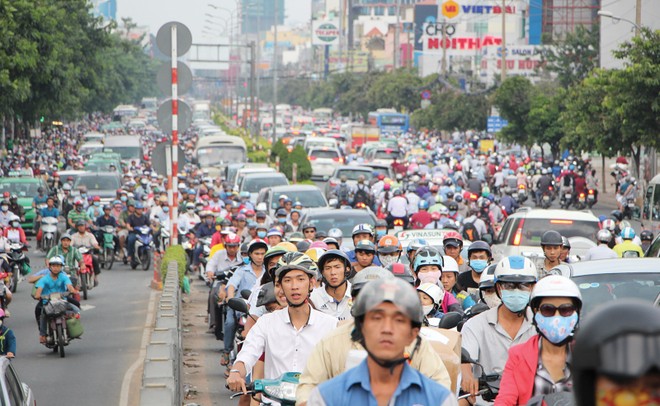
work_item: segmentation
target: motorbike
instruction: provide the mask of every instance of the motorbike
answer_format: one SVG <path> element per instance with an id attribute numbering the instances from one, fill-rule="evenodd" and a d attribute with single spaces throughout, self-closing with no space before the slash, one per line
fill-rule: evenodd
<path id="1" fill-rule="evenodd" d="M 11 292 L 15 293 L 17 289 L 21 272 L 27 265 L 28 259 L 24 252 L 28 250 L 22 243 L 18 242 L 11 242 L 9 245 L 9 262 L 11 271 L 10 278 L 9 287 Z"/>
<path id="2" fill-rule="evenodd" d="M 635 212 L 636 211 L 635 198 L 631 196 L 626 198 L 626 202 L 624 206 L 623 207 L 623 217 L 628 219 L 632 219 Z"/>
<path id="3" fill-rule="evenodd" d="M 154 248 L 154 244 L 151 229 L 149 226 L 143 226 L 135 228 L 136 236 L 133 258 L 130 265 L 131 269 L 135 269 L 139 266 L 141 266 L 143 271 L 147 271 L 149 269 L 151 262 Z"/>
<path id="4" fill-rule="evenodd" d="M 574 207 L 578 210 L 583 210 L 586 206 L 586 195 L 584 192 L 580 193 L 579 193 L 574 204 Z"/>
<path id="5" fill-rule="evenodd" d="M 568 191 L 561 193 L 560 201 L 560 205 L 562 209 L 568 209 L 571 205 L 573 201 L 573 196 L 572 192 Z"/>
<path id="6" fill-rule="evenodd" d="M 160 248 L 161 252 L 165 252 L 166 248 L 170 246 L 171 242 L 170 230 L 169 227 L 163 227 L 161 224 L 160 231 Z"/>
<path id="7" fill-rule="evenodd" d="M 405 222 L 404 221 L 402 218 L 394 218 L 392 222 L 392 229 L 394 232 L 395 233 L 401 231 L 403 231 Z"/>
<path id="8" fill-rule="evenodd" d="M 67 293 L 54 293 L 44 297 L 47 301 L 44 305 L 42 310 L 46 318 L 47 328 L 46 342 L 44 345 L 48 348 L 53 349 L 53 352 L 59 352 L 60 357 L 65 358 L 65 351 L 64 347 L 68 345 L 71 340 L 82 335 L 82 325 L 80 324 L 79 315 L 71 317 L 67 316 L 68 307 L 68 303 L 65 298 Z"/>
<path id="9" fill-rule="evenodd" d="M 114 263 L 115 251 L 115 244 L 114 240 L 115 232 L 115 227 L 108 225 L 101 228 L 102 236 L 103 236 L 101 244 L 102 252 L 101 250 L 100 266 L 106 269 L 111 269 Z"/>
<path id="10" fill-rule="evenodd" d="M 220 271 L 215 271 L 214 278 L 212 281 L 208 281 L 207 284 L 211 289 L 209 294 L 214 296 L 209 299 L 210 306 L 216 306 L 214 321 L 209 318 L 209 327 L 214 326 L 214 334 L 217 340 L 221 340 L 224 338 L 223 329 L 226 313 L 226 305 L 223 301 L 219 301 L 217 295 L 215 295 L 220 285 L 224 285 L 226 286 L 229 280 L 233 275 L 238 266 L 234 266 Z"/>
<path id="11" fill-rule="evenodd" d="M 57 227 L 58 223 L 58 219 L 54 217 L 43 217 L 41 220 L 40 230 L 42 234 L 41 241 L 41 246 L 44 252 L 48 252 L 52 247 L 58 244 L 59 238 L 59 233 Z"/>
<path id="12" fill-rule="evenodd" d="M 198 270 L 199 274 L 199 279 L 206 281 L 206 272 L 205 268 L 206 268 L 211 249 L 211 245 L 212 237 L 206 237 L 200 239 L 198 243 L 203 247 L 203 252 L 199 259 L 199 263 Z"/>
<path id="13" fill-rule="evenodd" d="M 77 274 L 79 285 L 79 290 L 81 290 L 83 294 L 83 297 L 86 301 L 88 298 L 88 291 L 93 289 L 94 285 L 94 272 L 92 258 L 92 254 L 90 248 L 86 247 L 79 247 L 78 249 L 83 257 L 84 266 L 80 267 L 77 272 Z"/>
<path id="14" fill-rule="evenodd" d="M 2 310 L 6 310 L 8 305 L 7 300 L 7 298 L 5 292 L 5 288 L 10 281 L 10 274 L 2 271 L 0 271 L 0 307 Z"/>
<path id="15" fill-rule="evenodd" d="M 553 198 L 553 188 L 554 187 L 550 186 L 547 191 L 544 191 L 541 196 L 541 204 L 542 208 L 547 209 L 551 206 Z"/>
<path id="16" fill-rule="evenodd" d="M 587 199 L 587 205 L 590 210 L 594 205 L 596 202 L 595 190 L 593 189 L 589 189 L 586 197 Z"/>
<path id="17" fill-rule="evenodd" d="M 278 403 L 283 406 L 294 406 L 296 399 L 295 395 L 301 373 L 297 372 L 286 372 L 276 379 L 264 379 L 256 380 L 246 386 L 247 394 L 253 396 L 261 393 L 267 399 Z M 235 393 L 229 397 L 232 399 L 243 395 L 243 393 Z M 270 402 L 266 403 L 262 400 L 259 405 L 273 404 Z"/>
<path id="18" fill-rule="evenodd" d="M 491 402 L 495 400 L 499 391 L 499 386 L 501 378 L 501 374 L 493 373 L 495 374 L 485 374 L 482 365 L 471 359 L 466 349 L 462 349 L 461 354 L 461 364 L 472 364 L 481 369 L 481 374 L 478 379 L 479 385 L 479 390 L 476 396 L 480 396 L 484 401 Z M 457 398 L 460 399 L 466 399 L 470 397 L 470 394 L 463 394 Z"/>
<path id="19" fill-rule="evenodd" d="M 523 204 L 528 198 L 527 188 L 526 186 L 522 184 L 518 186 L 517 196 L 516 199 L 519 204 Z"/>
<path id="20" fill-rule="evenodd" d="M 227 302 L 227 306 L 240 314 L 236 319 L 236 333 L 234 339 L 233 347 L 229 355 L 230 361 L 230 366 L 234 362 L 240 350 L 245 339 L 243 336 L 243 332 L 247 321 L 247 317 L 253 317 L 249 312 L 246 295 L 249 298 L 249 290 L 246 294 L 241 290 L 241 297 L 230 298 Z"/>

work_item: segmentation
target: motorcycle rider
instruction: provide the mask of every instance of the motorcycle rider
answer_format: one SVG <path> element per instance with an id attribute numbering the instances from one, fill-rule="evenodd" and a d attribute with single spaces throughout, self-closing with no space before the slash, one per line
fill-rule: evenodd
<path id="1" fill-rule="evenodd" d="M 198 224 L 195 228 L 195 234 L 198 240 L 205 238 L 212 237 L 216 231 L 215 228 L 213 212 L 209 211 L 202 211 L 199 215 L 203 218 L 203 222 Z M 200 257 L 204 251 L 204 245 L 200 243 L 195 247 L 193 251 L 193 255 L 192 268 L 195 273 L 198 271 L 200 261 Z"/>
<path id="2" fill-rule="evenodd" d="M 123 259 L 124 264 L 128 264 L 128 260 L 126 252 L 126 241 L 129 233 L 128 226 L 128 221 L 129 217 L 133 215 L 135 211 L 135 204 L 133 200 L 126 200 L 126 209 L 122 211 L 119 217 L 118 221 L 119 225 L 119 229 L 117 234 L 119 239 L 121 252 Z"/>
<path id="3" fill-rule="evenodd" d="M 458 285 L 461 290 L 465 290 L 470 294 L 476 296 L 482 273 L 490 263 L 492 260 L 492 252 L 488 243 L 481 241 L 475 241 L 470 246 L 467 253 L 468 257 L 468 262 L 467 266 L 470 272 L 462 272 L 458 277 Z"/>
<path id="4" fill-rule="evenodd" d="M 111 226 L 117 230 L 119 225 L 117 221 L 111 214 L 111 205 L 103 205 L 103 214 L 96 219 L 95 224 L 97 228 L 95 235 L 97 241 L 104 242 L 103 232 L 102 228 L 107 226 Z M 116 234 L 113 234 L 113 238 L 115 250 L 115 254 L 119 253 L 118 252 L 119 246 L 119 239 Z"/>
<path id="5" fill-rule="evenodd" d="M 376 248 L 374 244 L 369 240 L 365 240 L 358 241 L 353 252 L 355 257 L 356 257 L 356 261 L 352 262 L 351 264 L 355 272 L 358 273 L 364 269 L 373 265 L 375 260 Z"/>
<path id="6" fill-rule="evenodd" d="M 195 212 L 195 204 L 191 202 L 185 203 L 185 211 L 179 216 L 178 223 L 178 228 L 180 231 L 180 236 L 185 234 L 192 230 L 195 226 L 201 222 L 200 218 Z"/>
<path id="7" fill-rule="evenodd" d="M 357 246 L 358 241 L 363 240 L 369 240 L 374 242 L 374 231 L 371 225 L 367 223 L 362 223 L 355 226 L 352 231 L 352 237 L 353 245 Z M 358 262 L 357 261 L 355 250 L 350 250 L 347 254 L 352 263 Z M 374 260 L 374 265 L 380 265 L 380 261 L 376 257 Z"/>
<path id="8" fill-rule="evenodd" d="M 516 210 L 520 207 L 518 202 L 512 196 L 512 190 L 506 190 L 505 194 L 501 199 L 500 203 L 505 212 L 509 215 L 513 214 Z"/>
<path id="9" fill-rule="evenodd" d="M 103 214 L 100 197 L 98 196 L 93 196 L 92 199 L 92 204 L 88 207 L 87 212 L 88 216 L 92 219 L 92 221 L 96 219 Z"/>
<path id="10" fill-rule="evenodd" d="M 387 216 L 386 220 L 387 220 L 389 226 L 393 228 L 393 221 L 396 219 L 401 219 L 403 222 L 403 229 L 407 228 L 408 224 L 408 212 L 407 207 L 408 203 L 406 198 L 403 195 L 401 189 L 395 189 L 393 193 L 393 197 L 389 201 L 386 206 Z"/>
<path id="11" fill-rule="evenodd" d="M 463 247 L 463 239 L 459 232 L 453 231 L 449 231 L 444 234 L 443 239 L 443 247 L 445 255 L 452 257 L 458 265 L 461 272 L 468 270 L 467 265 L 463 259 L 464 258 L 460 255 Z"/>
<path id="12" fill-rule="evenodd" d="M 640 234 L 641 247 L 643 252 L 646 252 L 650 246 L 654 238 L 653 232 L 649 230 L 642 230 Z"/>
<path id="13" fill-rule="evenodd" d="M 624 240 L 620 243 L 614 246 L 613 251 L 620 257 L 627 257 L 631 256 L 644 257 L 644 253 L 639 245 L 635 244 L 633 241 L 636 235 L 634 229 L 631 227 L 625 227 L 621 232 L 620 237 Z"/>
<path id="14" fill-rule="evenodd" d="M 10 220 L 15 214 L 9 210 L 10 203 L 6 200 L 5 200 L 0 203 L 0 227 L 5 227 L 9 226 Z"/>
<path id="15" fill-rule="evenodd" d="M 264 259 L 268 246 L 263 240 L 255 239 L 248 245 L 248 254 L 251 262 L 238 268 L 228 282 L 226 291 L 219 290 L 218 295 L 219 301 L 226 301 L 234 297 L 236 293 L 246 289 L 251 290 L 262 276 L 265 271 Z M 236 317 L 233 311 L 227 311 L 224 327 L 224 348 L 221 357 L 221 365 L 228 365 L 229 361 L 229 353 L 232 349 L 235 332 Z"/>
<path id="16" fill-rule="evenodd" d="M 34 225 L 34 229 L 37 235 L 37 248 L 41 249 L 42 234 L 40 228 L 42 218 L 50 217 L 58 219 L 60 211 L 55 207 L 55 199 L 49 195 L 46 202 L 48 207 L 36 210 L 37 216 L 36 214 Z"/>
<path id="17" fill-rule="evenodd" d="M 547 193 L 551 195 L 550 190 L 554 182 L 551 176 L 546 168 L 541 168 L 541 176 L 538 180 L 536 184 L 536 204 L 537 206 L 541 205 L 541 201 L 542 195 Z"/>
<path id="18" fill-rule="evenodd" d="M 402 246 L 398 239 L 394 236 L 390 235 L 386 235 L 379 240 L 377 247 L 377 256 L 380 263 L 383 267 L 387 267 L 392 264 L 398 262 L 402 252 Z"/>
<path id="19" fill-rule="evenodd" d="M 97 255 L 94 253 L 101 249 L 98 242 L 93 234 L 87 230 L 87 223 L 81 219 L 76 225 L 77 231 L 79 231 L 71 236 L 71 243 L 74 248 L 85 247 L 90 249 L 90 253 L 94 270 L 94 286 L 98 286 L 98 276 L 100 273 L 100 266 Z"/>
<path id="20" fill-rule="evenodd" d="M 422 284 L 429 283 L 433 284 L 437 286 L 442 286 L 440 281 L 442 274 L 444 261 L 443 257 L 437 249 L 429 246 L 426 246 L 419 249 L 416 254 L 413 263 L 413 271 L 416 279 L 413 286 L 418 286 Z M 456 298 L 450 293 L 443 290 L 439 298 L 440 312 L 444 314 L 450 311 L 458 312 L 462 315 L 462 309 Z"/>
<path id="21" fill-rule="evenodd" d="M 308 302 L 309 294 L 316 282 L 317 274 L 312 260 L 306 255 L 295 252 L 289 252 L 280 259 L 281 266 L 275 271 L 276 286 L 280 286 L 288 303 L 288 307 L 260 317 L 250 331 L 229 373 L 227 384 L 230 390 L 246 392 L 245 377 L 261 356 L 265 355 L 264 379 L 273 379 L 288 371 L 298 371 L 303 368 L 316 343 L 329 333 L 334 330 L 337 324 L 337 319 L 312 308 Z"/>
<path id="22" fill-rule="evenodd" d="M 387 235 L 387 224 L 386 220 L 382 219 L 376 219 L 376 221 L 374 225 L 374 236 L 375 240 L 380 240 L 383 236 Z"/>
<path id="23" fill-rule="evenodd" d="M 0 355 L 4 356 L 9 359 L 14 358 L 16 353 L 16 338 L 14 332 L 3 323 L 7 315 L 4 309 L 0 309 Z"/>
<path id="24" fill-rule="evenodd" d="M 74 204 L 74 210 L 69 211 L 67 218 L 67 223 L 71 231 L 74 232 L 76 229 L 76 224 L 81 221 L 83 221 L 87 224 L 91 226 L 92 224 L 92 220 L 89 216 L 84 210 L 84 205 L 83 200 L 77 199 Z"/>
<path id="25" fill-rule="evenodd" d="M 9 199 L 9 211 L 19 217 L 21 222 L 25 222 L 25 211 L 23 207 L 23 206 L 18 203 L 18 197 L 16 194 L 12 194 Z"/>
<path id="26" fill-rule="evenodd" d="M 332 379 L 321 384 L 312 391 L 308 401 L 309 405 L 388 404 L 417 404 L 456 405 L 456 399 L 450 391 L 408 365 L 404 351 L 411 342 L 421 340 L 418 335 L 423 319 L 420 301 L 414 289 L 399 279 L 367 282 L 358 298 L 352 312 L 356 320 L 352 340 L 361 344 L 368 354 L 367 358 L 355 367 Z M 409 383 L 416 382 L 415 386 Z"/>
<path id="27" fill-rule="evenodd" d="M 463 310 L 467 310 L 475 304 L 475 299 L 464 290 L 459 290 L 459 287 L 457 283 L 460 272 L 458 264 L 454 258 L 444 254 L 443 259 L 444 263 L 441 276 L 441 282 L 445 291 L 453 295 L 461 305 Z"/>
<path id="28" fill-rule="evenodd" d="M 501 260 L 498 264 L 495 271 L 495 285 L 498 296 L 502 299 L 502 304 L 470 319 L 465 323 L 461 332 L 462 336 L 462 348 L 467 351 L 471 359 L 479 363 L 483 368 L 483 374 L 489 374 L 498 373 L 503 370 L 508 358 L 508 351 L 513 345 L 524 343 L 536 334 L 531 321 L 532 312 L 527 309 L 532 289 L 537 280 L 537 271 L 535 265 L 527 258 L 520 256 L 510 256 Z M 473 373 L 471 364 L 461 364 L 462 378 L 461 389 L 473 397 L 461 401 L 462 405 L 474 404 L 476 395 L 479 390 L 479 383 Z"/>
<path id="29" fill-rule="evenodd" d="M 33 199 L 32 205 L 33 209 L 37 209 L 41 205 L 46 203 L 48 197 L 45 193 L 45 189 L 44 188 L 40 186 L 37 191 L 39 193 Z M 24 219 L 20 220 L 24 222 Z"/>
<path id="30" fill-rule="evenodd" d="M 584 261 L 604 259 L 613 259 L 618 258 L 617 253 L 608 246 L 612 239 L 612 235 L 610 231 L 606 229 L 602 229 L 598 231 L 596 238 L 598 245 L 589 249 L 587 253 L 583 259 Z"/>
<path id="31" fill-rule="evenodd" d="M 50 259 L 54 257 L 59 256 L 64 259 L 65 271 L 70 277 L 75 277 L 77 269 L 82 269 L 84 263 L 82 255 L 79 251 L 71 246 L 71 236 L 65 232 L 60 238 L 60 243 L 49 250 L 46 256 L 46 260 L 45 261 L 47 266 Z"/>
<path id="32" fill-rule="evenodd" d="M 128 229 L 127 244 L 128 257 L 127 259 L 130 264 L 135 254 L 135 244 L 137 237 L 136 228 L 146 226 L 150 226 L 150 222 L 148 217 L 143 213 L 144 205 L 140 202 L 135 203 L 135 210 L 133 214 L 129 215 L 126 223 L 127 231 Z"/>
<path id="33" fill-rule="evenodd" d="M 428 213 L 429 203 L 425 200 L 420 200 L 418 204 L 418 211 L 411 216 L 410 220 L 411 228 L 414 229 L 424 229 L 431 221 L 431 215 L 432 214 Z"/>
<path id="34" fill-rule="evenodd" d="M 19 217 L 15 214 L 10 220 L 9 226 L 4 229 L 4 236 L 10 241 L 15 242 L 19 242 L 26 246 L 28 244 L 26 236 L 24 231 L 21 226 Z"/>
<path id="35" fill-rule="evenodd" d="M 48 302 L 41 297 L 48 296 L 53 293 L 59 293 L 68 292 L 74 295 L 78 293 L 72 284 L 70 279 L 67 274 L 62 272 L 64 261 L 60 256 L 54 256 L 48 261 L 49 274 L 39 279 L 35 285 L 36 291 L 33 297 L 40 302 L 36 305 L 41 308 Z M 40 316 L 39 324 L 40 338 L 40 343 L 45 345 L 47 332 L 46 317 L 43 311 L 39 310 Z M 75 306 L 67 299 L 68 312 L 80 314 L 79 306 Z"/>
<path id="36" fill-rule="evenodd" d="M 347 279 L 351 272 L 351 264 L 349 258 L 344 252 L 337 249 L 331 249 L 322 254 L 317 261 L 318 267 L 321 274 L 322 285 L 314 289 L 310 295 L 310 300 L 316 309 L 324 313 L 335 317 L 339 320 L 347 320 L 352 318 L 350 313 L 352 301 L 350 292 L 351 288 L 351 284 Z"/>
<path id="37" fill-rule="evenodd" d="M 548 230 L 541 236 L 541 246 L 543 251 L 544 257 L 542 266 L 540 268 L 540 276 L 542 277 L 549 273 L 552 269 L 561 264 L 560 256 L 563 243 L 562 237 L 560 233 L 554 230 Z"/>

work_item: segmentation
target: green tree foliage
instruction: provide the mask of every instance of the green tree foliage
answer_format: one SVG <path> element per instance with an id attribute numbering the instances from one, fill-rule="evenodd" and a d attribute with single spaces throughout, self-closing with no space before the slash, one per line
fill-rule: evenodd
<path id="1" fill-rule="evenodd" d="M 514 76 L 506 79 L 493 95 L 492 102 L 499 110 L 500 116 L 508 121 L 508 125 L 502 129 L 499 134 L 498 138 L 506 142 L 515 143 L 529 147 L 533 145 L 534 140 L 527 131 L 526 126 L 531 107 L 536 91 L 534 87 L 530 81 L 524 77 L 520 76 Z"/>
<path id="2" fill-rule="evenodd" d="M 559 88 L 555 94 L 550 96 L 540 93 L 535 96 L 531 103 L 531 107 L 526 122 L 525 129 L 531 140 L 542 146 L 545 142 L 550 146 L 553 160 L 559 158 L 561 143 L 565 136 L 564 128 L 560 120 L 560 116 L 563 110 L 565 110 L 566 90 Z"/>
<path id="3" fill-rule="evenodd" d="M 154 66 L 138 45 L 119 38 L 100 25 L 102 21 L 90 15 L 88 0 L 0 0 L 0 92 L 3 96 L 0 102 L 0 114 L 18 117 L 27 122 L 43 116 L 54 119 L 69 118 L 88 112 L 100 110 L 107 111 L 121 102 L 136 102 L 144 95 L 152 95 L 155 79 Z"/>
<path id="4" fill-rule="evenodd" d="M 280 160 L 280 171 L 286 175 L 288 179 L 293 180 L 293 164 L 297 163 L 297 181 L 310 180 L 312 171 L 311 164 L 305 151 L 301 146 L 297 146 L 290 153 L 280 139 L 273 146 L 271 150 L 274 159 L 279 156 Z"/>
<path id="5" fill-rule="evenodd" d="M 471 129 L 484 130 L 486 124 L 489 111 L 489 103 L 485 95 L 469 95 L 452 91 L 438 92 L 433 94 L 431 100 L 431 105 L 425 109 L 419 109 L 414 112 L 411 119 L 413 124 L 416 128 L 425 128 L 449 131 Z"/>
<path id="6" fill-rule="evenodd" d="M 598 66 L 599 46 L 599 27 L 593 27 L 589 30 L 578 24 L 574 33 L 567 33 L 564 39 L 556 44 L 545 54 L 546 70 L 557 74 L 557 80 L 562 87 L 567 88 L 582 81 Z"/>

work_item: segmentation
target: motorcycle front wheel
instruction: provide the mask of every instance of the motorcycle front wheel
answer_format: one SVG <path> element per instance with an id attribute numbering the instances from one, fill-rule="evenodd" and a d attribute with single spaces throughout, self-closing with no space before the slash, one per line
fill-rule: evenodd
<path id="1" fill-rule="evenodd" d="M 18 274 L 20 271 L 18 267 L 13 268 L 13 272 L 11 282 L 10 290 L 12 293 L 16 293 L 17 289 L 18 281 Z"/>
<path id="2" fill-rule="evenodd" d="M 112 268 L 114 261 L 114 250 L 110 247 L 106 247 L 104 250 L 104 258 L 103 262 L 105 266 L 105 270 L 106 269 L 110 270 Z"/>
<path id="3" fill-rule="evenodd" d="M 61 358 L 65 358 L 65 348 L 64 350 L 65 343 L 65 339 L 62 324 L 58 324 L 56 328 L 56 336 L 57 344 L 59 348 L 59 354 Z"/>
<path id="4" fill-rule="evenodd" d="M 86 301 L 88 298 L 88 289 L 87 278 L 86 274 L 81 274 L 80 277 L 81 289 L 83 293 L 83 297 Z"/>
<path id="5" fill-rule="evenodd" d="M 151 261 L 151 251 L 146 249 L 140 254 L 140 259 L 143 271 L 147 271 L 149 269 Z"/>

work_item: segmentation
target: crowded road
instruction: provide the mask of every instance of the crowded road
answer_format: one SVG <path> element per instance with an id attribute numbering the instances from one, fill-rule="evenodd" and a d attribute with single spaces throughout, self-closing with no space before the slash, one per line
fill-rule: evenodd
<path id="1" fill-rule="evenodd" d="M 31 387 L 39 404 L 55 406 L 63 405 L 127 405 L 136 403 L 139 389 L 142 363 L 140 352 L 150 298 L 153 294 L 149 286 L 153 272 L 133 271 L 127 266 L 116 262 L 111 271 L 103 270 L 100 279 L 100 285 L 89 292 L 89 300 L 83 301 L 81 318 L 85 331 L 81 339 L 72 341 L 66 348 L 66 358 L 61 358 L 51 350 L 39 344 L 37 327 L 34 316 L 35 300 L 30 296 L 31 286 L 25 281 L 21 282 L 9 308 L 12 315 L 5 322 L 15 333 L 18 345 L 16 358 L 13 363 L 22 380 Z M 33 269 L 43 269 L 45 255 L 35 250 L 36 242 L 31 238 L 29 256 Z M 131 382 L 137 384 L 129 391 Z"/>

